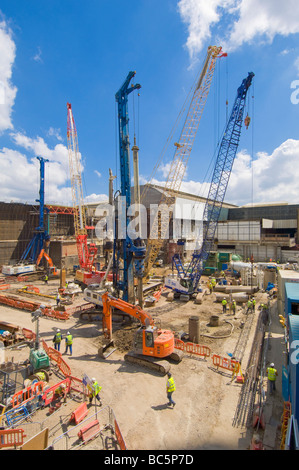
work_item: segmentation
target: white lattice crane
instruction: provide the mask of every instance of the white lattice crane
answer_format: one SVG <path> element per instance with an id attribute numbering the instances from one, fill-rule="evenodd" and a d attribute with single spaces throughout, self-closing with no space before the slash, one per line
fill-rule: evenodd
<path id="1" fill-rule="evenodd" d="M 93 266 L 95 257 L 97 253 L 96 245 L 92 243 L 88 245 L 87 237 L 86 216 L 84 204 L 81 170 L 81 165 L 77 133 L 71 104 L 67 102 L 67 134 L 68 150 L 72 197 L 74 217 L 74 223 L 78 254 L 79 261 L 81 272 L 80 281 L 84 284 L 89 284 L 88 280 L 92 277 L 91 275 L 94 270 Z"/>
<path id="2" fill-rule="evenodd" d="M 147 245 L 145 261 L 144 277 L 148 277 L 149 272 L 155 261 L 166 236 L 168 230 L 171 213 L 171 207 L 180 188 L 186 169 L 193 145 L 209 92 L 216 64 L 217 59 L 227 55 L 222 53 L 222 48 L 215 46 L 209 46 L 202 71 L 196 84 L 188 111 L 179 140 L 175 145 L 175 153 L 170 168 L 158 210 L 155 215 Z"/>

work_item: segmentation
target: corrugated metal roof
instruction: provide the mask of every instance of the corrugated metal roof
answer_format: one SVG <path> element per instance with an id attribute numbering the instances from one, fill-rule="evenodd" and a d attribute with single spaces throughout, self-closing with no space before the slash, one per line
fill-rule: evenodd
<path id="1" fill-rule="evenodd" d="M 286 284 L 285 282 L 286 297 L 292 300 L 297 300 L 299 304 L 299 283 L 297 283 L 287 282 Z"/>

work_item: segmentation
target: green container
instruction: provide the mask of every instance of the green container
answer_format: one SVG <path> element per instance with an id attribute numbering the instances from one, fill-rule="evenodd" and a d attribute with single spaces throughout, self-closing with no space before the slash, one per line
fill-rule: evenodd
<path id="1" fill-rule="evenodd" d="M 33 348 L 30 352 L 29 360 L 34 370 L 44 369 L 49 367 L 50 365 L 50 361 L 48 356 L 44 350 L 43 349 L 33 350 Z"/>
<path id="2" fill-rule="evenodd" d="M 224 252 L 220 252 L 219 254 L 218 252 L 219 260 L 219 261 L 224 262 L 229 262 L 230 258 L 230 255 L 232 254 Z"/>

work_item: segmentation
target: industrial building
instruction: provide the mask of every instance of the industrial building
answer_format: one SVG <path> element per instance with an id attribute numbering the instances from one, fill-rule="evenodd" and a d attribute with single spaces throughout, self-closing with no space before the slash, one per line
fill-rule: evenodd
<path id="1" fill-rule="evenodd" d="M 264 204 L 238 207 L 224 202 L 221 212 L 216 234 L 216 242 L 213 247 L 213 251 L 228 252 L 239 255 L 244 260 L 249 260 L 252 255 L 256 262 L 274 260 L 282 263 L 295 262 L 299 259 L 299 252 L 297 244 L 299 204 Z M 170 263 L 174 253 L 179 252 L 186 260 L 190 259 L 197 242 L 202 242 L 202 218 L 206 200 L 199 196 L 178 191 L 177 198 L 173 198 L 174 210 L 171 214 L 169 226 L 169 237 L 165 242 L 160 255 L 164 263 Z M 35 229 L 38 225 L 38 206 L 16 203 L 2 203 L 0 205 L 0 261 L 2 265 L 18 261 L 30 240 Z M 50 255 L 55 265 L 59 268 L 64 267 L 71 270 L 73 266 L 78 264 L 76 241 L 74 233 L 73 207 L 51 206 L 45 205 L 45 212 L 48 229 L 51 238 Z M 149 235 L 150 221 L 150 207 L 159 204 L 163 188 L 152 184 L 146 192 L 146 199 L 142 202 L 146 209 Z M 87 221 L 89 226 L 94 227 L 104 215 L 98 216 L 105 213 L 106 202 L 86 204 Z M 97 263 L 103 262 L 103 246 L 104 240 L 97 239 L 95 227 L 88 232 L 89 239 L 94 241 L 99 249 Z M 141 194 L 144 189 L 141 185 Z"/>

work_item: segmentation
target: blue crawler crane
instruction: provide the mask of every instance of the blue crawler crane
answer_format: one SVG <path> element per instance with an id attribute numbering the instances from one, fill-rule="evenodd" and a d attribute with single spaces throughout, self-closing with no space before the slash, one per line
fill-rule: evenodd
<path id="1" fill-rule="evenodd" d="M 186 294 L 191 296 L 197 292 L 200 280 L 207 260 L 215 239 L 215 234 L 221 210 L 239 143 L 243 121 L 246 96 L 255 73 L 250 72 L 247 77 L 242 82 L 237 91 L 237 95 L 221 142 L 204 211 L 203 218 L 204 223 L 203 242 L 200 249 L 194 251 L 190 264 L 185 271 L 178 254 L 174 255 L 173 262 L 177 270 L 178 275 L 174 278 L 173 276 L 166 277 L 165 286 L 172 289 L 176 294 Z"/>

